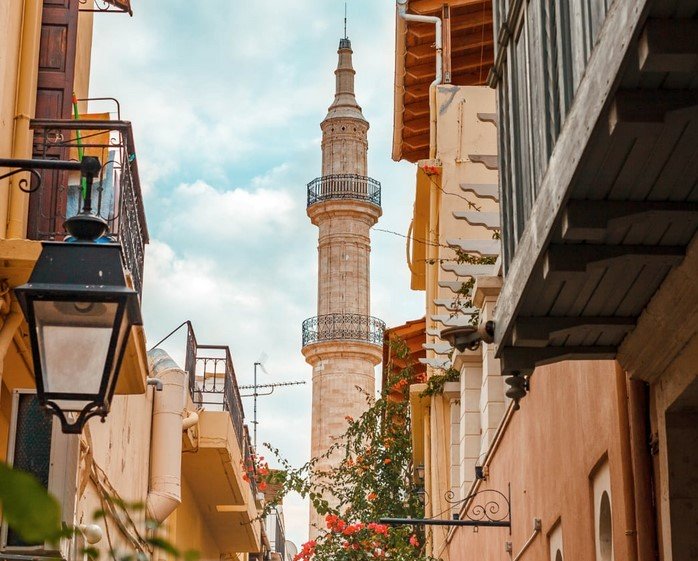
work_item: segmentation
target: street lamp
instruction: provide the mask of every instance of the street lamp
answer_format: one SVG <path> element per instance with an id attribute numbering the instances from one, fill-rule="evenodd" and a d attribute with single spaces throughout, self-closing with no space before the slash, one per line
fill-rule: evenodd
<path id="1" fill-rule="evenodd" d="M 16 288 L 15 292 L 28 323 L 38 400 L 58 416 L 64 433 L 80 433 L 86 421 L 93 416 L 105 417 L 109 410 L 132 325 L 142 324 L 137 292 L 127 284 L 119 243 L 102 243 L 108 224 L 91 210 L 91 186 L 93 178 L 100 168 L 97 159 L 85 157 L 81 165 L 82 175 L 87 178 L 84 207 L 78 215 L 67 220 L 65 225 L 70 235 L 68 242 L 42 242 L 42 251 L 27 284 Z"/>

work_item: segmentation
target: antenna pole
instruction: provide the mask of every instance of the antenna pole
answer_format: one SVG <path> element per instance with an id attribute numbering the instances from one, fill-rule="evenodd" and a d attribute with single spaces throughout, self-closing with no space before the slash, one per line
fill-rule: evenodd
<path id="1" fill-rule="evenodd" d="M 260 363 L 255 361 L 254 366 L 254 370 L 253 395 L 254 399 L 253 412 L 253 442 L 255 453 L 257 448 L 257 427 L 258 423 L 257 418 L 257 398 L 258 394 L 257 375 L 257 368 Z"/>
<path id="2" fill-rule="evenodd" d="M 345 0 L 344 7 L 345 8 L 344 13 L 345 11 L 344 18 L 344 38 L 347 39 L 347 4 L 346 0 Z"/>

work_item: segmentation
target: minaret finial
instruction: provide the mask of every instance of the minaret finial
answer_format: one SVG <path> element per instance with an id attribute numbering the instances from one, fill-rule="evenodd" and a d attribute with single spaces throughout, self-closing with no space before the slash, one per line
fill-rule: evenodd
<path id="1" fill-rule="evenodd" d="M 345 0 L 344 5 L 345 10 L 344 11 L 344 39 L 348 39 L 347 32 L 347 1 Z"/>

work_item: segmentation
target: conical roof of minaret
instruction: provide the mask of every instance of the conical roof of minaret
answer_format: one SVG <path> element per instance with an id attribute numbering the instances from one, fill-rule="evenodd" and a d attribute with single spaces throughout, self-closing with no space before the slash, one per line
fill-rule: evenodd
<path id="1" fill-rule="evenodd" d="M 351 118 L 366 121 L 363 115 L 362 110 L 356 100 L 354 86 L 354 80 L 355 72 L 352 62 L 352 54 L 351 41 L 347 38 L 340 39 L 338 53 L 338 65 L 335 72 L 336 78 L 336 90 L 334 102 L 329 108 L 325 121 L 336 118 Z"/>

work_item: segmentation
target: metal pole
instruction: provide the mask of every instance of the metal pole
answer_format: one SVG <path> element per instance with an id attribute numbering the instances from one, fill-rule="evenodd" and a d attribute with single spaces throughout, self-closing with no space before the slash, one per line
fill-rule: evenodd
<path id="1" fill-rule="evenodd" d="M 253 408 L 253 440 L 255 453 L 256 453 L 257 443 L 257 401 L 258 392 L 257 381 L 257 368 L 260 363 L 255 361 L 254 366 L 254 371 L 253 394 L 254 403 Z"/>
<path id="2" fill-rule="evenodd" d="M 481 521 L 465 520 L 432 519 L 390 518 L 383 518 L 378 521 L 382 524 L 393 525 L 420 525 L 427 526 L 431 525 L 440 526 L 459 526 L 482 527 L 511 527 L 510 521 L 491 521 L 485 520 Z"/>

